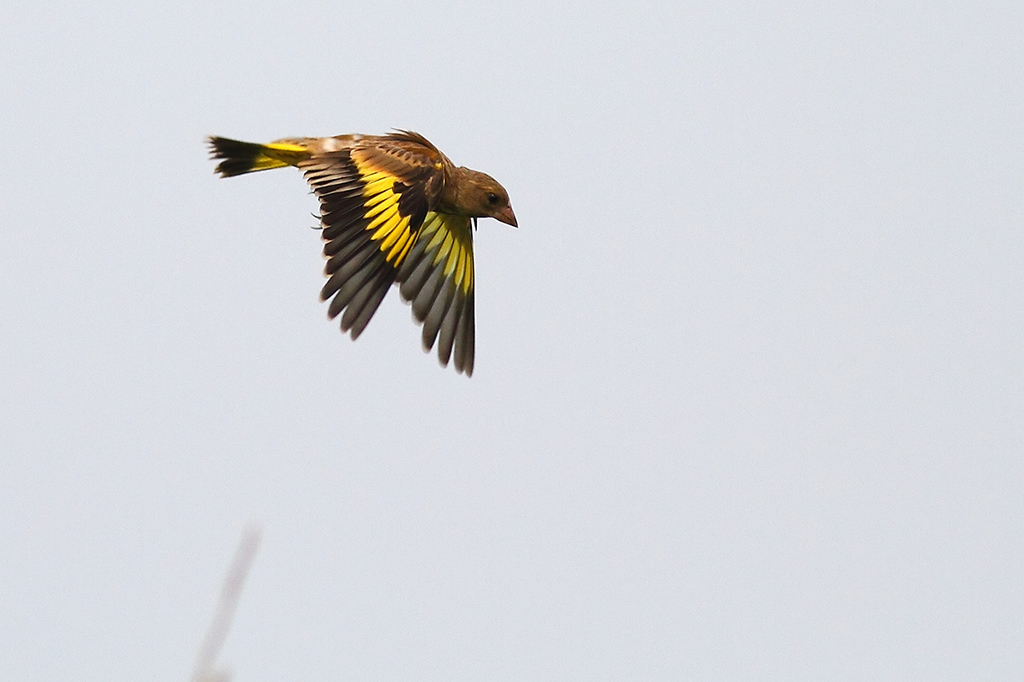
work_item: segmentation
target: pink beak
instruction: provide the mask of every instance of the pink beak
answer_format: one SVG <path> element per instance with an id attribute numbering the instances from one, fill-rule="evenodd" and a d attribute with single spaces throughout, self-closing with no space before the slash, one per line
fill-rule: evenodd
<path id="1" fill-rule="evenodd" d="M 511 206 L 509 205 L 493 217 L 506 224 L 517 227 L 517 221 Z"/>

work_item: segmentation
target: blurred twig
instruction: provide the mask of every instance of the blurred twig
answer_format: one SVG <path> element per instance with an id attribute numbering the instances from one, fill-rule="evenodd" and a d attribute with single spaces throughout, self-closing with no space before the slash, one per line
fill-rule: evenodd
<path id="1" fill-rule="evenodd" d="M 226 682 L 230 675 L 225 671 L 216 669 L 217 660 L 231 625 L 240 597 L 243 586 L 252 564 L 260 542 L 262 530 L 257 524 L 246 529 L 225 579 L 219 602 L 210 626 L 200 647 L 191 682 Z"/>

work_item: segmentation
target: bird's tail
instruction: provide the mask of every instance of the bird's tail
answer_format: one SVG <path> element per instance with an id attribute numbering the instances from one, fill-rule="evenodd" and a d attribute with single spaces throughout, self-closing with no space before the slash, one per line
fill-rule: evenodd
<path id="1" fill-rule="evenodd" d="M 209 136 L 208 141 L 212 158 L 221 160 L 215 170 L 221 177 L 229 177 L 252 172 L 294 165 L 310 157 L 310 150 L 295 141 L 280 141 L 267 144 L 250 143 L 216 136 Z"/>

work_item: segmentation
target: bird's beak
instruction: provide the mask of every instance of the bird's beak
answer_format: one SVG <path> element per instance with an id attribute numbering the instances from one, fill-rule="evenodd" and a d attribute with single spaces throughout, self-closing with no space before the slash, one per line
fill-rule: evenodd
<path id="1" fill-rule="evenodd" d="M 502 211 L 492 217 L 506 224 L 517 227 L 517 220 L 510 205 L 505 207 Z"/>

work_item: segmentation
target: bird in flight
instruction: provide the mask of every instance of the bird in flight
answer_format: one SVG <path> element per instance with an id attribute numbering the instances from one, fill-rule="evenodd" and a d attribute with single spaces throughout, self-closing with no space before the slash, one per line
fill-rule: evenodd
<path id="1" fill-rule="evenodd" d="M 215 170 L 222 178 L 292 165 L 300 169 L 319 200 L 326 282 L 320 293 L 321 301 L 330 299 L 328 314 L 332 319 L 341 314 L 340 329 L 355 339 L 361 334 L 393 284 L 398 284 L 401 297 L 411 304 L 414 317 L 422 326 L 422 344 L 427 352 L 437 343 L 439 364 L 446 367 L 454 352 L 455 369 L 471 377 L 474 363 L 475 329 L 472 230 L 478 218 L 491 217 L 514 227 L 518 226 L 506 190 L 488 174 L 456 166 L 422 135 L 404 130 L 381 136 L 353 134 L 318 138 L 290 138 L 260 145 L 211 135 L 208 140 L 212 158 L 220 161 Z"/>

